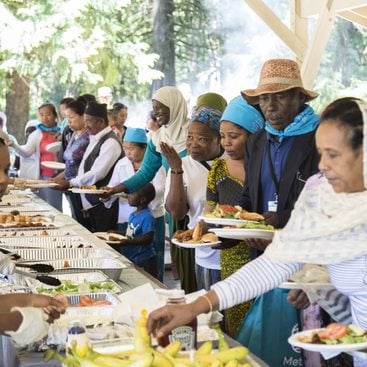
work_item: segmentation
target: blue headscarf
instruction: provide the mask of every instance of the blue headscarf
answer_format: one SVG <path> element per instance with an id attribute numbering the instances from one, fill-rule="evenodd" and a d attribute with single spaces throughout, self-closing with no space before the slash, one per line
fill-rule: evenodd
<path id="1" fill-rule="evenodd" d="M 35 127 L 38 129 L 45 132 L 60 132 L 61 130 L 60 126 L 56 125 L 52 127 L 48 127 L 45 125 L 41 123 L 42 124 L 39 124 Z"/>
<path id="2" fill-rule="evenodd" d="M 147 144 L 147 137 L 146 132 L 144 129 L 140 128 L 134 128 L 128 127 L 126 130 L 123 140 L 124 142 L 128 142 L 139 143 Z"/>
<path id="3" fill-rule="evenodd" d="M 221 119 L 222 114 L 223 113 L 218 110 L 212 108 L 206 107 L 201 107 L 192 115 L 191 119 L 192 123 L 194 121 L 202 123 L 206 125 L 212 129 L 217 132 L 219 132 L 220 119 Z"/>
<path id="4" fill-rule="evenodd" d="M 258 131 L 264 127 L 264 118 L 260 112 L 254 107 L 247 103 L 244 98 L 240 95 L 230 101 L 230 102 L 224 111 L 222 116 L 221 121 L 228 121 L 238 125 L 247 131 L 251 133 Z"/>
<path id="5" fill-rule="evenodd" d="M 266 121 L 265 126 L 266 131 L 273 135 L 279 136 L 279 141 L 281 142 L 285 136 L 293 136 L 302 135 L 314 131 L 317 127 L 319 123 L 319 115 L 317 115 L 311 107 L 307 105 L 305 109 L 295 117 L 293 121 L 283 130 L 278 130 L 273 128 L 270 123 Z"/>

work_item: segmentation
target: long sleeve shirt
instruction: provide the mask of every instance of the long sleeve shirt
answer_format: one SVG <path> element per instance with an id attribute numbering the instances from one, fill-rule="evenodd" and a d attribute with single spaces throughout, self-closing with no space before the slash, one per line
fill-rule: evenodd
<path id="1" fill-rule="evenodd" d="M 157 152 L 156 148 L 151 139 L 147 145 L 147 147 L 141 167 L 137 173 L 130 178 L 122 182 L 123 185 L 127 187 L 129 193 L 138 191 L 140 189 L 146 184 L 152 181 L 154 177 L 162 165 L 167 169 L 168 169 L 167 163 L 161 153 Z M 177 153 L 182 157 L 186 155 L 186 150 Z"/>

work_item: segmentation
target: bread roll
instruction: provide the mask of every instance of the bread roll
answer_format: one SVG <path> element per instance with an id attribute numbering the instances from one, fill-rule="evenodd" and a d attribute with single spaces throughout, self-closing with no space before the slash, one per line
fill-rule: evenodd
<path id="1" fill-rule="evenodd" d="M 192 239 L 195 241 L 200 241 L 204 233 L 205 227 L 205 222 L 202 220 L 200 220 L 196 225 L 193 232 Z"/>
<path id="2" fill-rule="evenodd" d="M 219 240 L 217 235 L 211 232 L 204 234 L 201 238 L 201 240 L 205 243 L 217 242 Z"/>
<path id="3" fill-rule="evenodd" d="M 240 219 L 254 221 L 261 221 L 265 220 L 265 217 L 260 214 L 254 212 L 250 212 L 243 210 L 240 215 Z"/>

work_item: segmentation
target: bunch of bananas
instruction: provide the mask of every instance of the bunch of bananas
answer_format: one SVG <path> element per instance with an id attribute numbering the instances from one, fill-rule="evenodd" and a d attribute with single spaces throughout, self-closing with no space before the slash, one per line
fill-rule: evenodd
<path id="1" fill-rule="evenodd" d="M 151 339 L 146 330 L 147 314 L 143 309 L 141 316 L 136 324 L 136 329 L 134 341 L 134 349 L 113 354 L 99 354 L 91 348 L 81 354 L 75 342 L 65 357 L 60 356 L 55 350 L 50 349 L 45 353 L 44 360 L 56 359 L 60 361 L 67 367 L 123 367 L 127 366 L 134 367 L 251 367 L 251 363 L 243 362 L 248 353 L 248 349 L 242 346 L 229 348 L 223 337 L 220 329 L 217 329 L 219 337 L 219 350 L 213 354 L 213 346 L 211 341 L 204 342 L 191 359 L 188 355 L 180 353 L 181 343 L 178 341 L 173 342 L 164 348 L 153 349 L 151 346 Z"/>

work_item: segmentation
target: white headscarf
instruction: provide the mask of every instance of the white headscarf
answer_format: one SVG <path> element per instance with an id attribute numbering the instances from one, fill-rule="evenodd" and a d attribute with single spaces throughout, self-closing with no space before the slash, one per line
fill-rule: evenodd
<path id="1" fill-rule="evenodd" d="M 318 174 L 310 178 L 296 203 L 290 219 L 284 229 L 276 232 L 272 242 L 265 251 L 265 256 L 275 262 L 295 262 L 325 264 L 339 263 L 357 258 L 367 254 L 367 191 L 355 193 L 336 193 L 332 187 L 322 175 Z M 357 102 L 362 112 L 364 124 L 363 152 L 364 156 L 364 185 L 367 189 L 367 104 L 363 102 Z"/>
<path id="2" fill-rule="evenodd" d="M 170 109 L 170 118 L 168 124 L 163 126 L 157 131 L 153 133 L 152 140 L 158 152 L 161 152 L 160 145 L 161 142 L 165 142 L 175 148 L 176 152 L 181 152 L 186 149 L 186 140 L 189 122 L 187 117 L 188 111 L 186 102 L 181 92 L 177 88 L 169 86 L 160 88 L 153 96 L 152 99 L 162 103 Z"/>
<path id="3" fill-rule="evenodd" d="M 26 131 L 29 127 L 35 127 L 40 124 L 40 121 L 36 119 L 32 119 L 34 120 L 29 120 L 26 124 L 24 128 L 25 133 Z"/>

